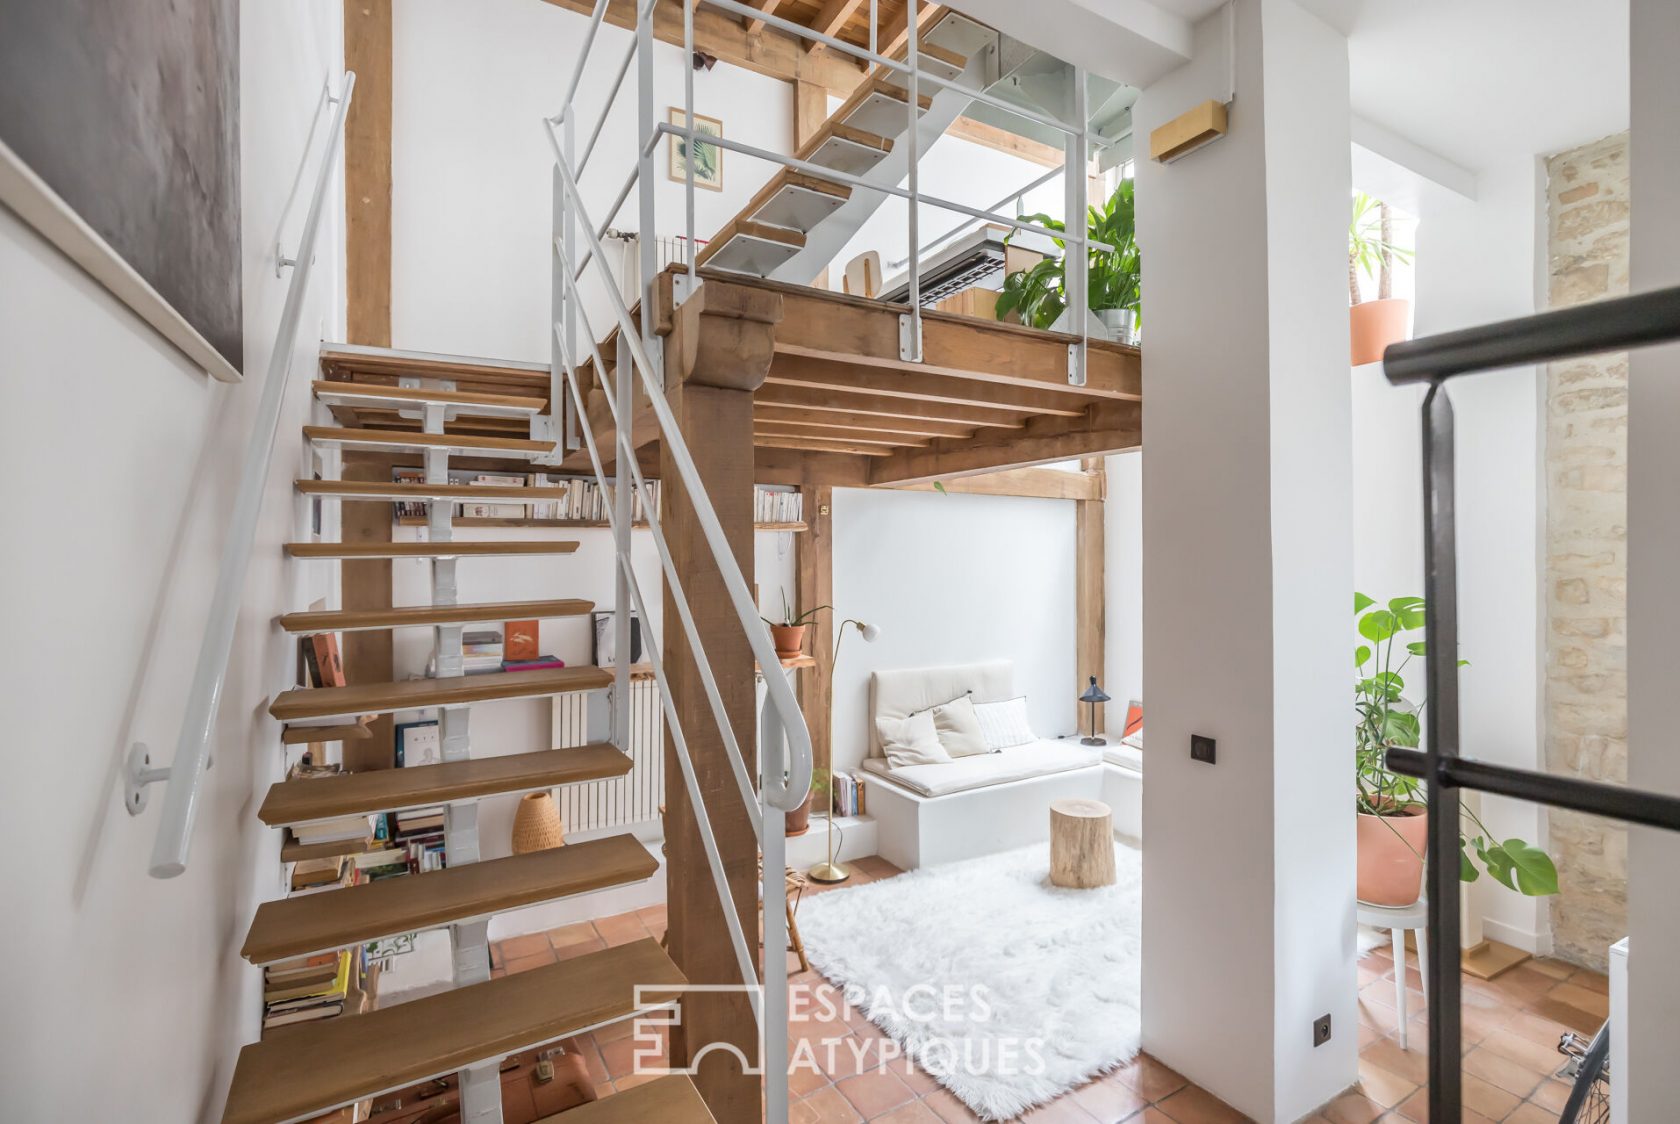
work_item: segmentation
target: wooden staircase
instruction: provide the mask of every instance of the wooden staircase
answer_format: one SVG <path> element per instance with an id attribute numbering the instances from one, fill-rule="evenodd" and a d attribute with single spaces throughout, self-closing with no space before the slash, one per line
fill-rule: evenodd
<path id="1" fill-rule="evenodd" d="M 482 622 L 587 615 L 594 603 L 574 598 L 457 603 L 454 568 L 463 560 L 571 555 L 577 541 L 454 542 L 451 515 L 457 501 L 559 499 L 560 488 L 490 487 L 447 482 L 450 456 L 547 463 L 554 447 L 519 432 L 548 407 L 547 378 L 528 366 L 477 363 L 453 357 L 326 347 L 314 397 L 341 425 L 305 425 L 304 437 L 319 450 L 421 455 L 427 483 L 299 479 L 296 492 L 326 501 L 361 503 L 421 502 L 433 505 L 425 542 L 294 542 L 284 549 L 299 562 L 427 561 L 433 569 L 433 604 L 287 612 L 277 619 L 285 633 L 301 635 L 427 627 L 434 629 L 434 677 L 295 688 L 272 699 L 270 715 L 288 725 L 284 742 L 298 747 L 368 739 L 372 716 L 431 709 L 439 720 L 444 759 L 439 763 L 282 780 L 271 787 L 256 813 L 263 824 L 288 831 L 348 817 L 445 808 L 445 868 L 270 901 L 258 907 L 240 953 L 254 965 L 335 951 L 419 931 L 448 930 L 453 947 L 454 988 L 397 1006 L 278 1028 L 240 1051 L 223 1118 L 235 1124 L 306 1120 L 433 1077 L 460 1070 L 463 1096 L 496 1096 L 495 1069 L 501 1059 L 665 1006 L 677 997 L 686 981 L 653 940 L 608 949 L 518 975 L 491 978 L 486 926 L 497 913 L 646 881 L 660 870 L 659 860 L 630 834 L 614 835 L 508 857 L 479 860 L 477 800 L 624 777 L 632 760 L 609 742 L 475 758 L 466 732 L 471 704 L 606 690 L 611 673 L 591 666 L 463 675 L 457 658 L 462 628 Z M 700 1124 L 713 1119 L 687 1077 L 670 1075 L 565 1114 L 579 1124 L 651 1120 Z M 284 855 L 340 854 L 364 845 L 301 845 L 292 840 Z"/>

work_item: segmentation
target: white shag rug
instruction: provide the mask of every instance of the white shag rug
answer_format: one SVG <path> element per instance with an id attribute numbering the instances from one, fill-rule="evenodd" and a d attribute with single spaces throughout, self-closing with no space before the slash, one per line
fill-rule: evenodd
<path id="1" fill-rule="evenodd" d="M 1007 1120 L 1135 1057 L 1140 1045 L 1141 860 L 1136 848 L 1116 843 L 1116 885 L 1080 891 L 1050 886 L 1048 843 L 901 875 L 806 898 L 797 918 L 814 969 L 844 989 L 848 1001 L 901 1046 L 912 1061 L 985 1119 Z"/>

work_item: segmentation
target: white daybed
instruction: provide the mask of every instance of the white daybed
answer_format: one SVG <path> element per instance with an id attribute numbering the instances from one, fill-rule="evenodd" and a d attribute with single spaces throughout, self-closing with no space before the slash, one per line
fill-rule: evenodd
<path id="1" fill-rule="evenodd" d="M 1102 799 L 1113 809 L 1116 834 L 1136 838 L 1141 836 L 1141 752 L 1115 745 L 1105 749 L 1080 745 L 1077 738 L 1046 739 L 941 763 L 892 768 L 883 755 L 876 718 L 900 719 L 968 693 L 974 703 L 999 702 L 1015 697 L 1012 664 L 1005 660 L 978 664 L 875 672 L 870 678 L 869 753 L 862 770 L 868 812 L 876 822 L 880 857 L 906 870 L 1010 849 L 1049 839 L 1049 803 L 1067 797 Z"/>

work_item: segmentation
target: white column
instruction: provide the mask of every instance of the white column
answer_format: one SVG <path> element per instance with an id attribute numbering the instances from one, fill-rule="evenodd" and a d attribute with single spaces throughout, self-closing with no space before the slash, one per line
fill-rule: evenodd
<path id="1" fill-rule="evenodd" d="M 1680 468 L 1680 345 L 1632 352 L 1629 369 L 1628 498 L 1628 784 L 1640 788 L 1680 794 L 1680 758 L 1672 718 L 1674 636 L 1680 625 L 1680 598 L 1673 581 L 1680 564 L 1680 509 L 1674 486 Z M 1616 1097 L 1628 1096 L 1630 1121 L 1671 1119 L 1680 1100 L 1680 1069 L 1674 1065 L 1675 1043 L 1680 1033 L 1680 973 L 1674 964 L 1680 929 L 1680 836 L 1636 827 L 1629 832 L 1628 1072 L 1614 1074 Z M 1672 62 L 1680 44 L 1680 9 L 1669 0 L 1633 0 L 1631 5 L 1630 288 L 1635 293 L 1680 284 L 1680 126 L 1673 109 L 1680 101 L 1680 70 Z"/>
<path id="2" fill-rule="evenodd" d="M 1350 158 L 1347 48 L 1342 36 L 1288 0 L 1236 0 L 1234 22 L 1235 93 L 1228 135 L 1170 165 L 1139 158 L 1139 241 L 1145 251 L 1144 399 L 1148 454 L 1143 463 L 1143 654 L 1148 680 L 1149 778 L 1145 787 L 1143 1048 L 1261 1122 L 1298 1120 L 1357 1079 L 1350 667 L 1352 574 L 1350 390 L 1344 265 Z M 1146 88 L 1133 111 L 1139 137 L 1209 98 L 1225 98 L 1232 66 L 1223 11 L 1195 26 L 1192 61 Z M 1191 734 L 1217 738 L 1217 764 L 1190 760 Z M 1312 1022 L 1331 1014 L 1332 1039 L 1315 1049 Z"/>

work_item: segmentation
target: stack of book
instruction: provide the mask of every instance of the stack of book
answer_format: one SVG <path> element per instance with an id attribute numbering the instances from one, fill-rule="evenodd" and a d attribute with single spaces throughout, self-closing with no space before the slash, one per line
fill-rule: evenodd
<path id="1" fill-rule="evenodd" d="M 304 844 L 315 844 L 369 839 L 370 830 L 369 819 L 361 814 L 292 825 L 291 832 L 298 842 Z M 310 754 L 306 753 L 288 773 L 288 779 L 308 779 L 333 776 L 342 772 L 342 766 L 337 764 L 313 764 Z M 312 884 L 323 885 L 336 879 L 325 881 Z"/>
<path id="2" fill-rule="evenodd" d="M 865 813 L 864 788 L 854 774 L 843 772 L 834 772 L 832 776 L 834 787 L 834 814 L 838 817 L 855 817 Z"/>
<path id="3" fill-rule="evenodd" d="M 262 1026 L 265 1031 L 276 1027 L 334 1017 L 344 1012 L 353 973 L 359 974 L 361 950 L 346 950 L 279 961 L 264 968 L 264 1014 Z"/>
<path id="4" fill-rule="evenodd" d="M 298 860 L 292 864 L 290 879 L 290 891 L 295 895 L 333 888 L 346 884 L 347 863 L 344 856 L 332 856 L 323 858 Z"/>
<path id="5" fill-rule="evenodd" d="M 462 636 L 463 670 L 465 674 L 478 674 L 503 671 L 504 649 L 502 633 L 497 629 L 466 631 Z"/>
<path id="6" fill-rule="evenodd" d="M 754 496 L 754 521 L 760 523 L 774 523 L 797 522 L 802 521 L 802 492 L 758 487 Z"/>
<path id="7" fill-rule="evenodd" d="M 299 684 L 304 687 L 343 687 L 347 682 L 344 672 L 336 633 L 326 632 L 299 637 Z"/>
<path id="8" fill-rule="evenodd" d="M 459 506 L 458 514 L 470 518 L 521 519 L 527 517 L 528 505 L 521 503 L 499 502 L 470 502 Z M 480 474 L 472 477 L 467 483 L 477 486 L 522 487 L 527 485 L 526 477 L 519 475 Z"/>
<path id="9" fill-rule="evenodd" d="M 389 852 L 401 852 L 401 860 L 410 874 L 447 867 L 444 843 L 444 809 L 439 807 L 380 814 L 375 824 L 375 841 L 378 847 L 369 849 L 379 854 L 382 860 L 379 866 L 372 868 L 382 871 L 381 876 L 390 876 L 383 870 L 400 860 Z M 372 871 L 362 871 L 364 877 Z"/>

